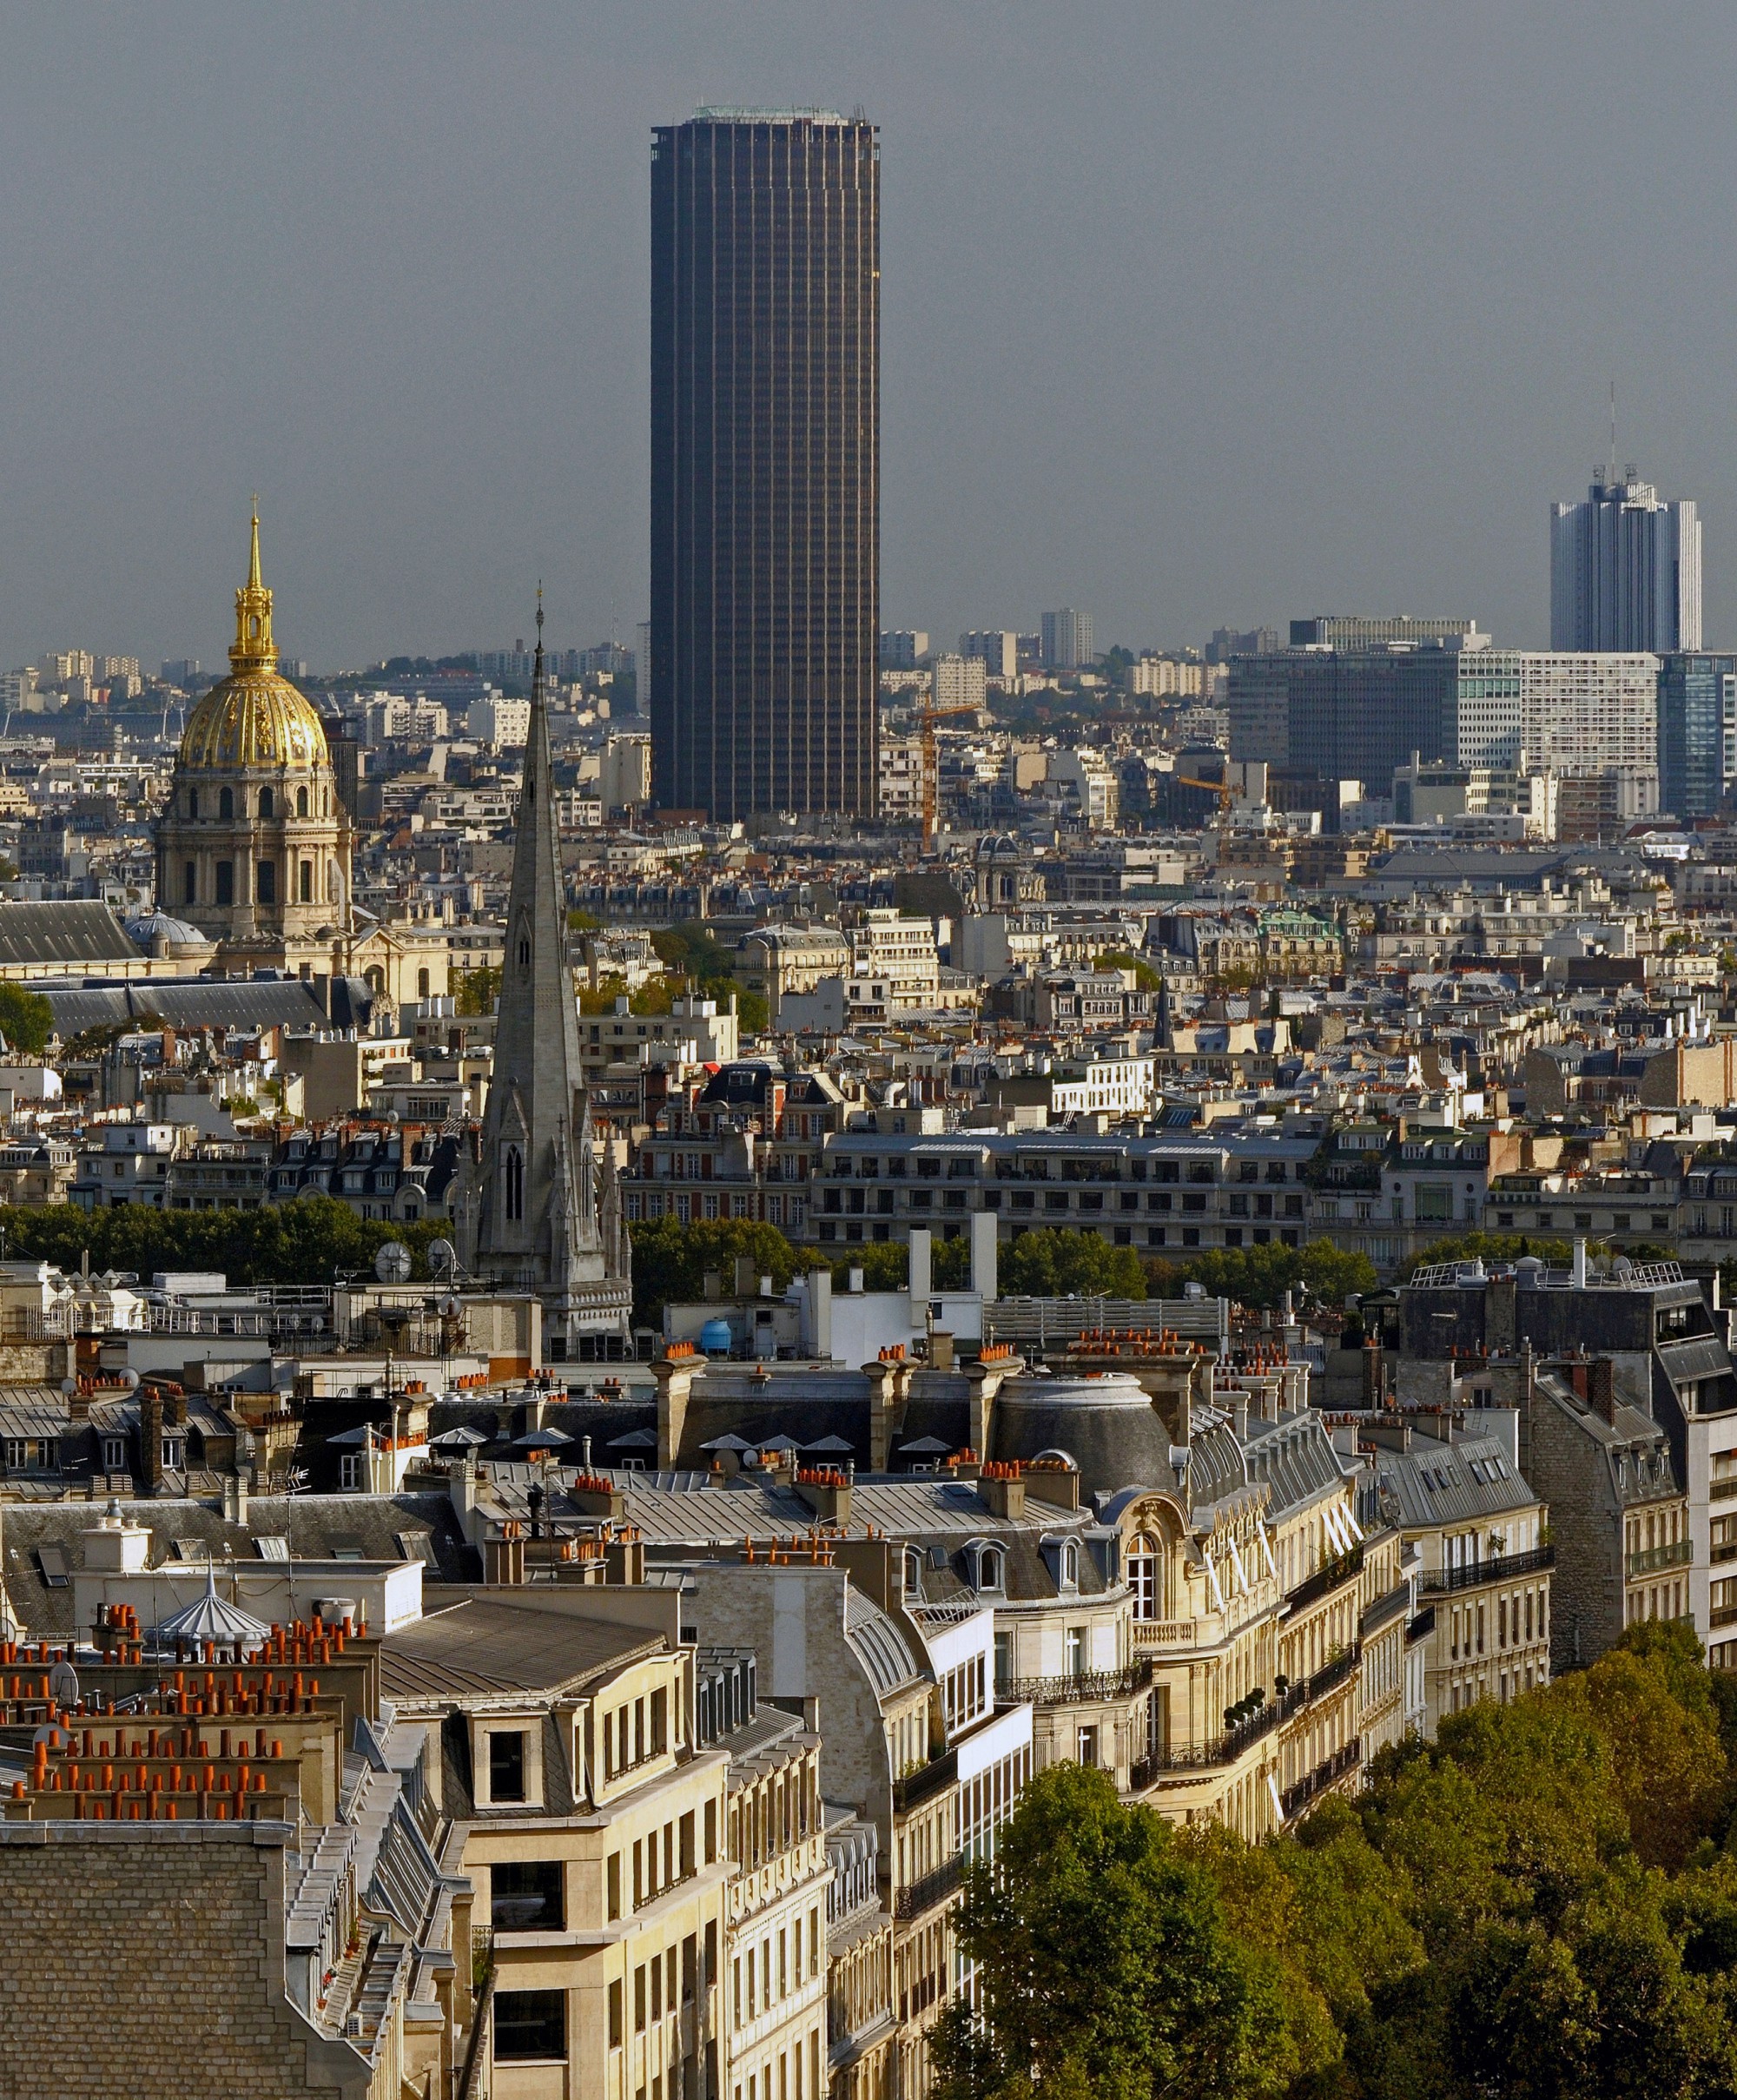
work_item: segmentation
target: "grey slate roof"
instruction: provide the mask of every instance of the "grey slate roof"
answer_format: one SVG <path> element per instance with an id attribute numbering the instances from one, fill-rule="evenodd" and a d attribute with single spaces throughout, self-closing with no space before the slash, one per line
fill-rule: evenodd
<path id="1" fill-rule="evenodd" d="M 631 1626 L 615 1627 L 551 1608 L 529 1608 L 518 1599 L 484 1590 L 444 1592 L 436 1588 L 426 1592 L 425 1617 L 386 1636 L 380 1648 L 381 1688 L 389 1699 L 492 1698 L 520 1691 L 544 1694 L 584 1681 L 641 1654 L 657 1653 L 664 1645 L 661 1635 Z M 549 1601 L 539 1596 L 532 1601 L 540 1608 Z"/>
<path id="2" fill-rule="evenodd" d="M 902 1632 L 869 1597 L 852 1585 L 847 1590 L 845 1637 L 868 1674 L 877 1694 L 882 1696 L 921 1681 L 921 1674 Z"/>
<path id="3" fill-rule="evenodd" d="M 1416 1435 L 1407 1453 L 1378 1449 L 1370 1457 L 1384 1516 L 1401 1528 L 1420 1529 L 1503 1516 L 1534 1505 L 1538 1498 L 1510 1463 L 1498 1439 L 1470 1436 L 1450 1444 Z"/>
<path id="4" fill-rule="evenodd" d="M 481 1572 L 446 1495 L 252 1496 L 246 1524 L 232 1523 L 208 1502 L 174 1497 L 121 1501 L 122 1513 L 149 1529 L 149 1566 L 175 1560 L 259 1559 L 258 1540 L 287 1539 L 297 1559 L 425 1560 L 429 1581 L 463 1582 Z M 88 1636 L 89 1629 L 72 1626 L 72 1585 L 50 1584 L 43 1577 L 41 1552 L 49 1548 L 70 1569 L 80 1565 L 84 1532 L 96 1527 L 102 1504 L 58 1500 L 7 1502 L 0 1520 L 5 1587 L 30 1637 Z"/>
<path id="5" fill-rule="evenodd" d="M 119 919 L 107 905 L 96 901 L 0 901 L 0 966 L 19 967 L 61 964 L 77 967 L 138 961 L 139 953 Z"/>
<path id="6" fill-rule="evenodd" d="M 1245 1453 L 1249 1478 L 1267 1483 L 1271 1495 L 1271 1516 L 1276 1520 L 1287 1512 L 1312 1502 L 1317 1496 L 1340 1489 L 1347 1476 L 1318 1414 L 1313 1411 L 1278 1423 L 1252 1420 Z"/>
<path id="7" fill-rule="evenodd" d="M 284 1026 L 294 1028 L 328 1028 L 334 1026 L 309 986 L 293 979 L 226 981 L 193 979 L 109 985 L 36 985 L 53 1007 L 56 1030 L 64 1037 L 92 1027 L 135 1022 L 195 1029 L 205 1027 L 246 1029 Z"/>

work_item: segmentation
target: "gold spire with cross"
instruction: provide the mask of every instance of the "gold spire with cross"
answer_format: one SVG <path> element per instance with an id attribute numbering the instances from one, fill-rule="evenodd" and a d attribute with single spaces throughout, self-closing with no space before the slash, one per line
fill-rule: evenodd
<path id="1" fill-rule="evenodd" d="M 259 518 L 255 497 L 252 516 L 249 568 L 247 584 L 236 591 L 237 635 L 228 651 L 234 673 L 274 670 L 277 658 L 272 631 L 272 592 L 262 584 L 261 572 Z"/>

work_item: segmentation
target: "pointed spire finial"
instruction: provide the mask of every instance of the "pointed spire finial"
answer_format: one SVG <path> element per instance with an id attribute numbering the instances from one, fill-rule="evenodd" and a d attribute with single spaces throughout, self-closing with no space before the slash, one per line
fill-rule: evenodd
<path id="1" fill-rule="evenodd" d="M 276 655 L 272 632 L 272 593 L 261 583 L 258 502 L 256 493 L 252 503 L 248 575 L 247 582 L 235 591 L 236 633 L 229 651 L 232 666 L 236 672 L 275 667 Z"/>

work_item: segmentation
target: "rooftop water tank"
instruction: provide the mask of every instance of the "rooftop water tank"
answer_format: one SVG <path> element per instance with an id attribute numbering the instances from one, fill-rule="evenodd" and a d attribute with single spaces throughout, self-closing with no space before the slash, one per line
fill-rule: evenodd
<path id="1" fill-rule="evenodd" d="M 729 1356 L 732 1346 L 732 1334 L 729 1322 L 722 1318 L 713 1318 L 705 1322 L 702 1328 L 699 1339 L 702 1351 L 708 1356 Z"/>

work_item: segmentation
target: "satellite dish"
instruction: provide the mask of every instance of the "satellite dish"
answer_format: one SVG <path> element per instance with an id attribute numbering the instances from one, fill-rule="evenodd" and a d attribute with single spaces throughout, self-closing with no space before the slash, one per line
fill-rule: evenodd
<path id="1" fill-rule="evenodd" d="M 428 1250 L 428 1258 L 431 1272 L 437 1279 L 451 1275 L 457 1268 L 457 1258 L 455 1247 L 449 1239 L 440 1238 L 433 1242 Z"/>
<path id="2" fill-rule="evenodd" d="M 377 1279 L 385 1284 L 400 1284 L 409 1280 L 413 1260 L 408 1248 L 400 1241 L 392 1240 L 382 1245 L 377 1251 L 374 1265 Z"/>

